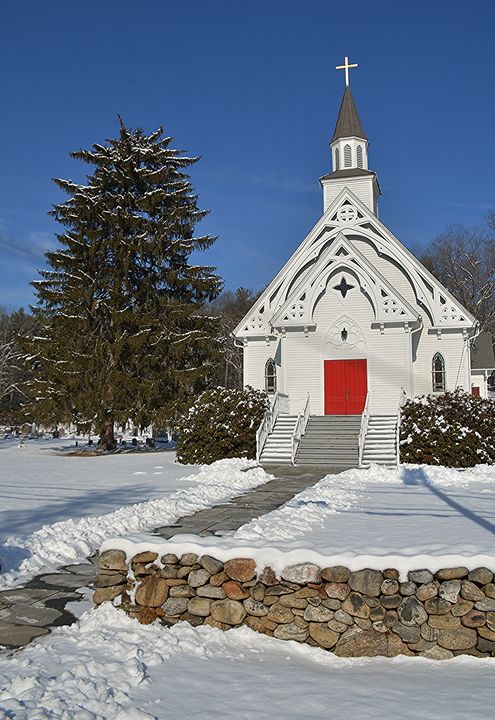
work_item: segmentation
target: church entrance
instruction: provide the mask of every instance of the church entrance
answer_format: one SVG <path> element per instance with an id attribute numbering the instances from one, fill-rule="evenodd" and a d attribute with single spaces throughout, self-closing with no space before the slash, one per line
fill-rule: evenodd
<path id="1" fill-rule="evenodd" d="M 324 360 L 324 409 L 325 415 L 353 415 L 362 413 L 365 405 L 367 392 L 367 359 L 357 359 L 355 360 Z"/>

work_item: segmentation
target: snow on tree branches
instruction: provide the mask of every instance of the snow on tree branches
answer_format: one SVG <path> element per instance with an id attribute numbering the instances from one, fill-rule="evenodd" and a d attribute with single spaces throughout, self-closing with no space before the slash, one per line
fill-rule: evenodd
<path id="1" fill-rule="evenodd" d="M 36 371 L 35 392 L 38 399 L 36 414 L 45 420 L 71 416 L 78 422 L 94 426 L 101 434 L 102 443 L 109 448 L 114 447 L 114 423 L 131 420 L 137 425 L 168 422 L 172 409 L 189 402 L 206 387 L 217 350 L 217 329 L 215 320 L 205 315 L 201 308 L 218 295 L 222 283 L 211 267 L 188 263 L 191 252 L 209 248 L 216 239 L 210 235 L 195 235 L 195 225 L 207 214 L 198 208 L 187 169 L 198 160 L 171 147 L 172 139 L 164 136 L 161 128 L 147 136 L 141 129 L 129 130 L 120 119 L 119 137 L 70 154 L 93 167 L 85 185 L 62 179 L 54 181 L 69 197 L 49 213 L 63 226 L 58 248 L 45 254 L 51 269 L 40 271 L 41 279 L 34 282 L 38 303 L 33 309 L 43 331 L 24 346 Z"/>

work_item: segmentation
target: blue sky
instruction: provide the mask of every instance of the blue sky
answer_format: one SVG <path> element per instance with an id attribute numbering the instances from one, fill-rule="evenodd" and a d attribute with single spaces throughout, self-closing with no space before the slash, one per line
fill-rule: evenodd
<path id="1" fill-rule="evenodd" d="M 493 50 L 494 2 L 361 2 L 252 0 L 247 3 L 190 0 L 186 3 L 129 0 L 29 1 L 2 3 L 0 57 L 2 108 L 0 115 L 0 306 L 26 306 L 33 298 L 29 283 L 43 263 L 43 252 L 54 245 L 56 225 L 46 212 L 62 197 L 50 178 L 67 176 L 80 181 L 86 168 L 68 157 L 69 152 L 117 134 L 117 112 L 130 124 L 151 131 L 162 123 L 177 145 L 203 157 L 191 173 L 202 207 L 212 210 L 202 227 L 220 238 L 200 260 L 217 266 L 228 287 L 261 287 L 268 283 L 322 213 L 322 199 L 318 178 L 330 170 L 329 144 L 343 90 L 343 73 L 334 70 L 346 54 L 361 66 L 351 73 L 351 86 L 370 144 L 370 167 L 377 171 L 383 193 L 379 216 L 407 246 L 419 247 L 454 222 L 477 223 L 494 204 L 495 54 Z"/>

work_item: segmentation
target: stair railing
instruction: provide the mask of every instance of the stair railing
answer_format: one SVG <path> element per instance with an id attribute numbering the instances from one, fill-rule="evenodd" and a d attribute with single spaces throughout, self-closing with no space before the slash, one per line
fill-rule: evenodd
<path id="1" fill-rule="evenodd" d="M 366 399 L 363 411 L 361 418 L 360 431 L 358 441 L 358 467 L 362 467 L 362 462 L 369 420 L 369 392 L 367 392 Z"/>
<path id="2" fill-rule="evenodd" d="M 309 420 L 309 412 L 310 404 L 309 406 L 310 396 L 308 392 L 303 411 L 299 413 L 296 422 L 292 436 L 291 463 L 295 466 L 295 459 L 301 438 L 305 433 L 307 424 Z"/>
<path id="3" fill-rule="evenodd" d="M 269 434 L 272 432 L 280 412 L 289 413 L 289 396 L 284 393 L 277 392 L 274 397 L 272 402 L 265 414 L 256 434 L 256 461 L 260 463 L 261 454 Z"/>
<path id="4" fill-rule="evenodd" d="M 399 404 L 397 412 L 396 433 L 395 443 L 396 451 L 396 465 L 399 466 L 400 464 L 400 434 L 402 407 L 406 401 L 407 397 L 406 391 L 401 387 L 400 395 Z"/>

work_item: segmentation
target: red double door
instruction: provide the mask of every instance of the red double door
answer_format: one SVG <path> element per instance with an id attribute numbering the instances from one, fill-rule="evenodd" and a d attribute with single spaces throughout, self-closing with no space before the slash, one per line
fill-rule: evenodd
<path id="1" fill-rule="evenodd" d="M 365 358 L 355 360 L 324 360 L 324 410 L 326 415 L 345 415 L 362 414 L 365 405 L 367 392 L 367 362 Z"/>

